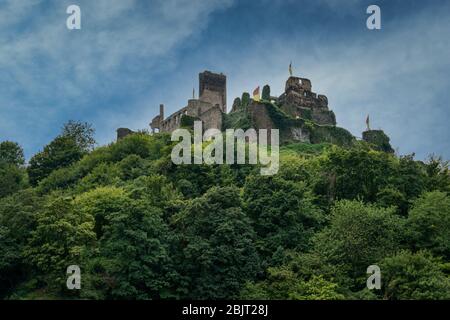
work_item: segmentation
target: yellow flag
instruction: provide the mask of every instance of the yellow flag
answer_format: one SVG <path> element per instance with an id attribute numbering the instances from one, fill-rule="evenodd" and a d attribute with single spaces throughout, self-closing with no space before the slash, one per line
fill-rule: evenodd
<path id="1" fill-rule="evenodd" d="M 253 92 L 253 100 L 256 101 L 260 101 L 260 86 L 258 86 Z"/>

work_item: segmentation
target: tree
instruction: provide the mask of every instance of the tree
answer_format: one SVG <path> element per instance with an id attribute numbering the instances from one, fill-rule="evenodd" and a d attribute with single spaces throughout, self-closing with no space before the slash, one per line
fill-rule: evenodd
<path id="1" fill-rule="evenodd" d="M 262 93 L 262 99 L 265 100 L 270 101 L 270 87 L 269 85 L 265 85 L 263 88 Z"/>
<path id="2" fill-rule="evenodd" d="M 30 239 L 25 251 L 26 257 L 35 269 L 50 286 L 54 286 L 57 290 L 65 287 L 66 271 L 67 267 L 71 265 L 83 265 L 82 254 L 86 247 L 92 246 L 95 241 L 94 224 L 94 219 L 92 215 L 85 214 L 76 207 L 75 207 L 71 198 L 63 197 L 57 195 L 49 196 L 46 204 L 43 209 L 38 212 L 36 219 L 37 224 L 36 229 L 32 231 Z"/>
<path id="3" fill-rule="evenodd" d="M 324 180 L 316 185 L 316 192 L 327 195 L 331 200 L 338 199 L 347 199 L 352 200 L 360 198 L 366 201 L 376 202 L 379 191 L 390 184 L 390 177 L 395 176 L 397 165 L 396 159 L 392 155 L 382 152 L 374 151 L 360 147 L 356 147 L 351 149 L 346 149 L 334 147 L 321 156 L 318 171 Z"/>
<path id="4" fill-rule="evenodd" d="M 80 195 L 74 200 L 75 206 L 85 215 L 94 217 L 95 221 L 94 230 L 99 241 L 104 234 L 104 230 L 110 220 L 110 216 L 124 210 L 130 204 L 130 200 L 124 189 L 115 187 L 107 186 L 109 187 L 102 187 L 91 190 Z"/>
<path id="5" fill-rule="evenodd" d="M 137 155 L 133 154 L 123 159 L 119 164 L 119 168 L 121 172 L 121 177 L 124 181 L 128 180 L 132 180 L 144 175 L 147 173 L 146 163 L 144 159 Z"/>
<path id="6" fill-rule="evenodd" d="M 29 167 L 27 169 L 29 177 L 30 183 L 32 186 L 36 186 L 43 179 L 50 175 L 50 173 L 57 169 L 67 167 L 79 160 L 85 155 L 85 151 L 81 149 L 77 142 L 72 137 L 66 136 L 60 136 L 56 138 L 40 152 L 32 157 L 29 163 Z"/>
<path id="7" fill-rule="evenodd" d="M 131 155 L 136 155 L 144 159 L 149 159 L 154 160 L 162 158 L 165 155 L 170 155 L 171 150 L 170 143 L 170 135 L 166 134 L 150 135 L 141 132 L 127 136 L 111 146 L 110 150 L 112 159 L 114 161 L 120 161 Z"/>
<path id="8" fill-rule="evenodd" d="M 238 190 L 232 187 L 214 187 L 201 197 L 193 200 L 178 215 L 173 217 L 179 234 L 180 254 L 174 262 L 179 266 L 179 273 L 187 276 L 185 288 L 187 298 L 194 299 L 213 299 L 236 298 L 245 282 L 253 280 L 259 269 L 259 260 L 254 246 L 255 235 L 248 218 L 240 208 L 241 204 Z"/>
<path id="9" fill-rule="evenodd" d="M 51 143 L 44 147 L 44 150 L 33 156 L 30 161 L 27 169 L 31 186 L 36 186 L 42 180 L 48 176 L 54 171 L 58 169 L 67 167 L 72 164 L 78 161 L 92 149 L 95 143 L 93 136 L 94 130 L 90 124 L 72 121 L 70 121 L 63 126 L 61 134 L 54 139 Z"/>
<path id="10" fill-rule="evenodd" d="M 94 136 L 95 130 L 92 125 L 86 122 L 82 122 L 70 120 L 63 126 L 61 136 L 65 137 L 69 137 L 73 139 L 78 147 L 82 150 L 86 152 L 91 151 L 96 143 Z"/>
<path id="11" fill-rule="evenodd" d="M 409 214 L 407 221 L 407 226 L 410 233 L 410 241 L 413 247 L 420 249 L 429 249 L 432 253 L 450 258 L 450 198 L 446 193 L 435 191 L 424 194 L 414 202 Z"/>
<path id="12" fill-rule="evenodd" d="M 241 294 L 241 298 L 251 300 L 269 299 L 272 300 L 339 300 L 344 299 L 344 295 L 338 292 L 338 284 L 327 280 L 322 276 L 312 276 L 308 281 L 301 278 L 291 270 L 285 266 L 281 267 L 268 269 L 268 279 L 264 281 L 255 283 L 247 283 Z"/>
<path id="13" fill-rule="evenodd" d="M 27 184 L 25 170 L 21 168 L 11 164 L 0 164 L 0 198 L 11 195 L 20 190 L 24 188 Z"/>
<path id="14" fill-rule="evenodd" d="M 432 154 L 429 159 L 425 166 L 425 168 L 428 178 L 428 190 L 432 191 L 436 190 L 446 192 L 450 192 L 450 176 L 449 161 L 444 161 L 441 157 L 437 157 Z"/>
<path id="15" fill-rule="evenodd" d="M 25 161 L 24 158 L 23 150 L 16 142 L 5 141 L 0 144 L 0 198 L 10 195 L 25 187 L 27 185 L 27 181 L 25 173 L 23 167 Z"/>
<path id="16" fill-rule="evenodd" d="M 427 188 L 427 178 L 426 169 L 423 164 L 417 161 L 414 161 L 414 154 L 400 157 L 398 167 L 396 174 L 391 177 L 391 183 L 396 186 L 398 190 L 405 194 L 407 199 L 412 200 L 420 196 Z"/>
<path id="17" fill-rule="evenodd" d="M 257 234 L 259 241 L 258 249 L 262 257 L 270 261 L 273 254 L 280 246 L 285 249 L 290 249 L 305 250 L 309 249 L 309 242 L 313 233 L 320 225 L 324 220 L 322 212 L 312 204 L 314 199 L 304 182 L 293 182 L 277 176 L 271 177 L 256 175 L 252 175 L 247 178 L 244 188 L 243 196 L 245 211 L 251 219 L 251 223 Z"/>
<path id="18" fill-rule="evenodd" d="M 162 209 L 169 205 L 170 202 L 181 198 L 181 196 L 174 186 L 165 176 L 159 175 L 151 175 L 149 176 L 142 176 L 134 180 L 132 184 L 127 187 L 127 191 L 129 191 L 130 195 L 133 199 L 138 199 L 143 202 L 145 202 L 149 205 Z"/>
<path id="19" fill-rule="evenodd" d="M 323 257 L 325 261 L 333 265 L 339 266 L 339 269 L 347 275 L 358 288 L 365 284 L 366 270 L 368 266 L 397 251 L 404 237 L 403 219 L 395 215 L 393 209 L 388 209 L 378 208 L 372 205 L 366 205 L 358 201 L 353 201 L 343 200 L 336 203 L 332 210 L 330 220 L 330 225 L 322 231 L 316 234 L 314 240 L 314 252 Z"/>
<path id="20" fill-rule="evenodd" d="M 88 269 L 87 290 L 83 293 L 83 297 L 90 298 L 102 297 L 108 299 L 157 299 L 171 297 L 171 274 L 173 267 L 169 253 L 169 231 L 162 219 L 160 209 L 129 199 L 117 212 L 112 212 L 106 216 L 107 222 L 104 228 L 104 233 L 100 241 L 99 246 L 90 256 L 90 261 Z"/>
<path id="21" fill-rule="evenodd" d="M 5 164 L 12 165 L 18 167 L 24 165 L 25 162 L 23 149 L 22 149 L 20 145 L 14 142 L 9 141 L 5 141 L 0 143 L 0 165 Z"/>
<path id="22" fill-rule="evenodd" d="M 380 262 L 380 266 L 382 273 L 383 291 L 385 299 L 396 300 L 421 300 L 450 299 L 450 279 L 442 271 L 443 266 L 440 260 L 433 257 L 429 252 L 421 251 L 414 253 L 407 251 L 402 251 L 396 255 L 385 258 Z"/>
<path id="23" fill-rule="evenodd" d="M 20 271 L 22 262 L 21 249 L 20 245 L 14 241 L 13 237 L 12 232 L 9 228 L 0 225 L 0 299 L 11 289 L 13 288 L 18 278 L 20 278 Z"/>
<path id="24" fill-rule="evenodd" d="M 244 92 L 242 95 L 241 102 L 241 107 L 242 109 L 246 109 L 250 103 L 251 97 L 250 99 L 250 94 L 248 92 Z"/>
<path id="25" fill-rule="evenodd" d="M 391 207 L 398 207 L 398 212 L 405 216 L 408 211 L 409 202 L 405 194 L 392 186 L 387 187 L 383 188 L 378 192 L 377 197 L 377 203 L 381 206 L 386 208 Z"/>
<path id="26" fill-rule="evenodd" d="M 30 270 L 28 261 L 24 256 L 24 250 L 31 233 L 36 228 L 36 221 L 35 212 L 39 210 L 42 204 L 42 200 L 32 189 L 28 189 L 17 192 L 13 195 L 0 200 L 0 295 L 0 299 L 9 293 L 20 282 L 25 280 L 29 275 Z"/>

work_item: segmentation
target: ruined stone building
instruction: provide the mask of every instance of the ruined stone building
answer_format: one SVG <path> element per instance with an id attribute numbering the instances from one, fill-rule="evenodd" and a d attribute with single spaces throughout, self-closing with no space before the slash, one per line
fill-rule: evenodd
<path id="1" fill-rule="evenodd" d="M 164 104 L 160 104 L 159 115 L 153 118 L 150 124 L 153 133 L 158 132 L 171 132 L 180 127 L 191 127 L 194 121 L 202 121 L 204 130 L 211 129 L 246 129 L 250 127 L 257 129 L 279 129 L 281 143 L 297 142 L 312 143 L 330 143 L 345 146 L 352 146 L 356 141 L 355 137 L 345 129 L 336 126 L 336 118 L 334 112 L 328 108 L 328 100 L 326 96 L 312 91 L 312 85 L 309 79 L 291 76 L 286 81 L 284 93 L 277 97 L 270 95 L 270 87 L 266 85 L 263 91 L 263 99 L 253 100 L 247 92 L 243 94 L 242 99 L 236 98 L 230 111 L 227 115 L 227 88 L 225 75 L 205 71 L 199 74 L 199 97 L 188 100 L 187 105 L 165 118 Z M 380 130 L 367 130 L 363 135 L 363 140 L 383 151 L 392 152 L 388 137 Z M 121 128 L 117 130 L 118 140 L 134 132 L 130 129 Z"/>
<path id="2" fill-rule="evenodd" d="M 154 118 L 150 124 L 153 132 L 171 132 L 181 126 L 182 117 L 185 115 L 197 120 L 202 120 L 204 129 L 216 128 L 220 130 L 222 127 L 222 115 L 227 112 L 226 97 L 226 76 L 222 74 L 218 74 L 206 71 L 199 74 L 199 99 L 189 99 L 186 106 L 165 118 L 164 113 L 164 105 L 160 105 L 160 110 L 159 115 Z"/>
<path id="3" fill-rule="evenodd" d="M 328 108 L 328 98 L 324 95 L 318 94 L 312 91 L 312 85 L 310 79 L 291 76 L 287 80 L 285 86 L 285 91 L 278 97 L 274 96 L 270 96 L 270 101 L 251 101 L 245 108 L 249 117 L 253 127 L 257 128 L 274 129 L 280 129 L 281 136 L 281 140 L 285 142 L 292 141 L 311 143 L 317 143 L 327 139 L 330 142 L 336 142 L 336 139 L 332 139 L 331 134 L 322 134 L 318 138 L 317 131 L 326 131 L 330 132 L 335 131 L 336 125 L 336 120 L 334 112 Z M 349 133 L 345 131 L 346 139 L 350 145 L 353 136 Z M 237 113 L 243 109 L 235 105 L 232 110 Z M 279 109 L 280 113 L 274 117 L 273 113 L 274 109 Z M 312 122 L 316 128 L 306 124 L 306 120 Z"/>
<path id="4" fill-rule="evenodd" d="M 285 113 L 297 118 L 311 119 L 314 122 L 320 125 L 336 125 L 336 120 L 334 112 L 328 109 L 328 100 L 326 96 L 312 92 L 312 85 L 310 80 L 308 79 L 291 76 L 286 82 L 285 91 L 278 99 L 277 102 L 280 107 Z"/>

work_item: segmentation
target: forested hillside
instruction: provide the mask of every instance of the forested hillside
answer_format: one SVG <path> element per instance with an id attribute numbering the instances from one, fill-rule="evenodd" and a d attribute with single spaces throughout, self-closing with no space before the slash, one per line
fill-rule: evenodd
<path id="1" fill-rule="evenodd" d="M 259 168 L 253 165 L 174 165 L 170 158 L 172 143 L 168 134 L 134 134 L 107 146 L 94 148 L 93 129 L 87 124 L 71 122 L 64 126 L 62 133 L 25 164 L 22 148 L 14 142 L 0 143 L 0 297 L 6 299 L 370 299 L 450 299 L 450 177 L 447 163 L 434 156 L 424 162 L 414 160 L 413 156 L 399 156 L 373 150 L 362 141 L 349 148 L 326 144 L 289 144 L 281 148 L 279 174 L 261 177 Z M 367 267 L 374 264 L 381 266 L 382 290 L 367 290 Z M 81 290 L 68 290 L 66 268 L 70 265 L 79 265 L 81 269 Z"/>

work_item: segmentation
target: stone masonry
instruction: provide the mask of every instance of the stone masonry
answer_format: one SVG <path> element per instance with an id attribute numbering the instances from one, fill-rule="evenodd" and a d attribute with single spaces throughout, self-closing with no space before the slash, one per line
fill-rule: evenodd
<path id="1" fill-rule="evenodd" d="M 183 116 L 187 116 L 203 121 L 203 128 L 206 130 L 211 128 L 222 129 L 222 116 L 227 111 L 226 100 L 226 76 L 222 74 L 217 74 L 209 71 L 205 71 L 199 74 L 199 99 L 190 99 L 185 107 L 177 111 L 168 117 L 164 119 L 164 105 L 160 105 L 160 114 L 153 119 L 150 124 L 153 132 L 157 130 L 160 132 L 171 132 L 181 126 L 181 120 Z"/>
<path id="2" fill-rule="evenodd" d="M 305 78 L 290 76 L 286 82 L 284 93 L 278 97 L 272 96 L 261 101 L 251 99 L 248 93 L 244 94 L 246 103 L 239 98 L 235 99 L 229 115 L 227 115 L 227 94 L 226 75 L 205 71 L 199 74 L 199 98 L 188 100 L 187 105 L 166 118 L 164 105 L 160 104 L 159 115 L 153 118 L 150 124 L 153 132 L 171 132 L 182 126 L 184 116 L 188 122 L 202 120 L 204 130 L 211 129 L 225 130 L 223 122 L 236 117 L 235 111 L 239 117 L 247 117 L 254 128 L 259 129 L 280 129 L 281 139 L 287 141 L 294 141 L 315 143 L 322 142 L 341 143 L 346 139 L 351 142 L 354 138 L 349 132 L 342 128 L 337 128 L 335 115 L 333 111 L 328 108 L 328 100 L 326 96 L 313 92 L 311 81 Z M 389 137 L 380 130 L 371 130 L 363 133 L 363 140 L 374 146 L 380 151 L 393 152 L 389 142 Z M 117 140 L 121 139 L 134 132 L 126 128 L 119 128 L 117 132 Z M 278 108 L 284 113 L 276 115 L 271 114 Z M 280 115 L 284 120 L 280 128 L 279 124 Z"/>
<path id="3" fill-rule="evenodd" d="M 291 76 L 286 82 L 285 91 L 278 99 L 278 103 L 283 111 L 295 118 L 297 117 L 310 120 L 320 125 L 336 125 L 336 120 L 334 112 L 328 109 L 328 98 L 324 95 L 318 95 L 312 91 L 311 81 L 308 79 Z"/>

